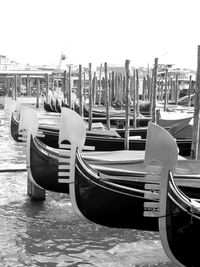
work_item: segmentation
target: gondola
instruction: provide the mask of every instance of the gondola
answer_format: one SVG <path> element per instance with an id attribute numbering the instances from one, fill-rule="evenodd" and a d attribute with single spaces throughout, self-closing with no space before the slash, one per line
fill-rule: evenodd
<path id="1" fill-rule="evenodd" d="M 57 113 L 61 113 L 61 106 L 62 102 L 61 99 L 56 98 L 55 103 L 55 110 Z"/>
<path id="2" fill-rule="evenodd" d="M 65 103 L 64 103 L 63 99 L 60 99 L 56 98 L 55 103 L 55 110 L 57 113 L 61 113 L 61 109 L 62 107 L 66 107 L 69 108 L 69 105 Z"/>
<path id="3" fill-rule="evenodd" d="M 61 155 L 60 157 L 58 151 L 55 150 L 50 147 L 48 147 L 48 148 L 41 143 L 38 138 L 34 139 L 32 135 L 29 141 L 30 142 L 29 146 L 30 148 L 29 153 L 27 156 L 27 170 L 29 179 L 35 184 L 40 187 L 46 190 L 60 193 L 64 193 L 68 194 L 69 192 L 69 186 L 59 182 L 59 178 L 58 171 L 59 161 L 63 160 Z"/>
<path id="4" fill-rule="evenodd" d="M 101 130 L 97 130 L 87 131 L 86 146 L 95 146 L 95 150 L 107 151 L 124 149 L 124 139 L 125 131 L 124 129 L 108 130 Z M 45 144 L 54 147 L 58 147 L 58 141 L 59 127 L 53 126 L 49 124 L 44 124 L 43 125 L 41 121 L 39 128 L 43 133 L 44 137 L 43 136 L 42 140 Z M 140 138 L 146 138 L 147 128 L 145 127 L 140 127 L 142 128 L 130 129 L 131 138 L 130 143 L 130 149 L 136 149 L 145 150 L 145 139 L 137 139 Z M 19 121 L 15 117 L 13 112 L 10 121 L 10 132 L 12 137 L 16 142 L 20 141 L 19 138 Z"/>
<path id="5" fill-rule="evenodd" d="M 139 110 L 142 115 L 149 116 L 150 114 L 150 101 L 139 100 Z M 121 101 L 114 101 L 112 105 L 114 108 L 119 110 L 120 109 L 125 109 L 125 105 L 126 107 L 125 103 L 124 103 Z M 130 111 L 133 111 L 133 107 L 134 106 L 130 105 Z"/>
<path id="6" fill-rule="evenodd" d="M 184 112 L 168 111 L 163 111 L 159 109 L 157 113 L 157 122 L 160 126 L 165 127 L 169 127 L 179 124 L 177 123 L 188 122 L 193 118 L 193 113 L 189 112 L 190 113 Z"/>
<path id="7" fill-rule="evenodd" d="M 46 190 L 61 193 L 69 193 L 68 183 L 64 186 L 63 183 L 59 183 L 59 166 L 66 158 L 62 153 L 62 149 L 55 149 L 44 144 L 40 139 L 43 139 L 39 137 L 40 133 L 37 133 L 37 136 L 31 135 L 27 145 L 28 147 L 27 163 L 29 176 L 32 182 Z M 105 163 L 106 158 L 103 158 L 105 154 L 97 153 L 92 154 L 91 152 L 83 153 L 83 157 L 87 159 L 85 160 L 92 161 L 93 164 L 98 163 Z M 112 158 L 116 157 L 114 153 L 106 154 L 112 159 L 112 163 L 117 161 Z M 140 159 L 144 157 L 142 153 L 136 157 Z M 127 156 L 124 156 L 124 162 L 127 157 Z M 130 159 L 130 152 L 128 156 Z M 26 139 L 22 138 L 24 142 L 24 140 Z M 99 167 L 100 169 L 103 167 Z M 138 162 L 138 160 L 135 161 Z"/>
<path id="8" fill-rule="evenodd" d="M 187 94 L 186 96 L 184 96 L 180 98 L 179 99 L 177 103 L 177 104 L 181 106 L 185 106 L 188 107 L 189 97 Z M 190 106 L 193 107 L 194 107 L 195 95 L 194 93 L 190 95 Z M 169 101 L 168 104 L 171 105 L 176 105 L 176 102 L 174 101 Z"/>
<path id="9" fill-rule="evenodd" d="M 27 165 L 28 165 L 31 171 L 31 178 L 34 183 L 43 188 L 50 191 L 66 193 L 68 192 L 67 188 L 63 189 L 63 185 L 59 184 L 58 181 L 59 180 L 58 173 L 59 165 L 61 161 L 64 161 L 65 155 L 62 156 L 62 149 L 55 149 L 44 144 L 40 139 L 39 134 L 36 136 L 31 135 L 30 139 L 28 143 L 28 161 Z M 98 153 L 84 152 L 83 155 L 86 161 L 92 161 L 93 164 L 97 163 L 97 162 L 102 164 L 103 162 L 107 164 L 106 159 L 108 156 L 112 159 L 112 163 L 116 161 L 116 155 L 113 153 L 108 153 L 104 159 L 104 154 Z M 140 153 L 142 154 L 137 155 L 137 160 L 135 160 L 136 164 L 144 158 L 144 153 Z M 130 152 L 128 157 L 124 154 L 124 160 L 125 164 L 126 157 L 130 159 Z M 103 168 L 99 166 L 100 169 Z M 23 140 L 24 142 L 24 137 Z"/>
<path id="10" fill-rule="evenodd" d="M 150 203 L 155 202 L 151 193 L 147 192 L 145 185 L 146 182 L 152 183 L 152 176 L 161 176 L 160 167 L 156 165 L 160 162 L 162 167 L 166 166 L 171 170 L 175 171 L 178 154 L 176 143 L 170 134 L 160 127 L 150 123 L 148 128 L 147 139 L 147 145 L 145 153 L 145 163 L 141 169 L 137 171 L 128 172 L 122 168 L 120 173 L 116 171 L 109 175 L 99 169 L 98 170 L 91 166 L 82 156 L 80 152 L 80 143 L 84 144 L 84 128 L 78 130 L 82 133 L 78 139 L 74 138 L 74 134 L 77 130 L 77 125 L 81 125 L 81 120 L 69 111 L 63 109 L 61 119 L 61 134 L 59 138 L 60 147 L 65 151 L 66 155 L 70 156 L 70 160 L 66 160 L 66 168 L 62 165 L 63 182 L 69 184 L 70 198 L 75 211 L 81 216 L 95 223 L 110 227 L 128 228 L 152 230 L 158 231 L 158 219 L 153 217 L 143 217 L 144 202 Z M 176 176 L 180 178 L 179 184 L 184 190 L 192 195 L 199 194 L 200 190 L 194 187 L 190 188 L 184 179 L 184 175 Z M 67 123 L 69 116 L 71 119 L 71 127 L 69 131 L 62 131 L 62 127 L 67 130 Z"/>
<path id="11" fill-rule="evenodd" d="M 125 135 L 125 129 L 117 129 L 113 130 L 99 130 L 87 131 L 87 136 L 85 146 L 94 146 L 96 151 L 106 151 L 119 150 L 123 150 L 125 141 L 124 137 Z M 146 138 L 147 130 L 146 126 L 134 129 L 130 129 L 129 148 L 131 150 L 145 150 Z M 58 143 L 59 127 L 54 126 L 40 123 L 39 128 L 43 133 L 43 137 L 40 140 L 47 145 L 56 148 L 58 147 Z M 186 156 L 190 155 L 191 145 L 191 139 L 187 138 L 188 139 L 177 139 L 177 144 L 179 148 L 179 155 Z M 13 139 L 17 142 L 19 141 L 19 120 L 16 119 L 12 113 L 10 124 L 10 132 Z"/>
<path id="12" fill-rule="evenodd" d="M 111 108 L 109 113 L 111 126 L 112 125 L 114 125 L 116 126 L 120 124 L 124 127 L 125 121 L 125 110 L 117 110 L 113 108 Z M 106 121 L 107 120 L 105 107 L 101 107 L 103 108 L 93 108 L 92 111 L 92 116 L 94 121 Z M 153 119 L 149 116 L 145 116 L 140 114 L 141 115 L 136 118 L 136 126 L 139 127 L 144 127 L 148 125 L 148 122 L 152 120 Z M 83 109 L 84 113 L 84 117 L 85 119 L 89 118 L 89 108 L 86 106 L 84 106 Z M 132 127 L 133 123 L 133 119 L 131 117 L 131 113 L 130 116 L 130 124 Z"/>
<path id="13" fill-rule="evenodd" d="M 174 180 L 173 174 L 169 171 L 168 179 L 162 179 L 161 182 L 160 206 L 159 223 L 159 231 L 162 244 L 165 251 L 168 256 L 177 266 L 188 267 L 196 267 L 200 266 L 199 249 L 198 244 L 200 233 L 200 198 L 191 198 L 187 196 L 177 186 Z"/>
<path id="14" fill-rule="evenodd" d="M 47 147 L 39 141 L 40 140 L 36 137 L 36 126 L 31 132 L 35 132 L 29 136 L 27 143 L 28 149 L 27 159 L 28 173 L 29 178 L 38 186 L 48 190 L 65 193 L 69 193 L 69 185 L 73 180 L 74 174 L 77 175 L 78 166 L 76 157 L 78 156 L 84 145 L 85 133 L 86 135 L 85 124 L 79 116 L 79 120 L 73 123 L 73 119 L 70 123 L 71 127 L 70 132 L 60 131 L 59 141 L 60 147 L 59 151 L 52 148 Z M 102 173 L 104 177 L 101 177 L 103 183 L 112 189 L 110 190 L 106 189 L 105 191 L 99 192 L 94 189 L 94 192 L 89 196 L 88 200 L 94 197 L 96 200 L 96 204 L 98 203 L 98 199 L 102 199 L 104 206 L 109 199 L 111 201 L 108 209 L 103 212 L 111 214 L 116 218 L 112 222 L 106 223 L 108 226 L 123 227 L 132 227 L 133 223 L 139 227 L 147 227 L 148 224 L 150 228 L 158 222 L 152 222 L 152 219 L 145 219 L 145 225 L 141 225 L 140 218 L 133 218 L 128 211 L 129 208 L 141 209 L 144 197 L 144 190 L 141 183 L 132 181 L 130 186 L 120 186 L 119 183 L 113 183 L 107 180 L 106 175 Z M 76 143 L 69 146 L 68 140 L 74 140 Z M 36 125 L 38 124 L 32 116 L 31 121 Z M 117 203 L 119 203 L 120 207 L 114 209 Z M 62 142 L 63 135 L 68 139 L 63 141 Z M 117 221 L 116 214 L 120 215 Z M 87 198 L 87 191 L 84 197 Z M 66 151 L 66 147 L 71 149 Z M 96 175 L 100 171 L 95 171 Z M 138 217 L 142 218 L 142 214 Z M 135 174 L 137 178 L 137 171 Z M 87 206 L 90 208 L 91 204 Z M 75 160 L 76 162 L 76 168 L 75 165 Z"/>
<path id="15" fill-rule="evenodd" d="M 53 110 L 52 107 L 50 104 L 51 103 L 49 103 L 45 100 L 44 99 L 43 104 L 44 110 L 47 112 L 56 112 L 54 108 Z"/>
<path id="16" fill-rule="evenodd" d="M 125 111 L 123 110 L 117 110 L 113 108 L 111 108 L 109 113 L 110 115 L 110 124 L 116 126 L 120 124 L 123 127 L 125 123 Z M 65 104 L 62 100 L 60 101 L 56 98 L 50 98 L 49 103 L 47 103 L 44 99 L 44 109 L 49 112 L 55 112 L 60 113 L 61 111 L 61 107 L 67 107 L 69 108 L 67 104 Z M 106 114 L 105 107 L 93 107 L 92 110 L 92 118 L 93 122 L 103 122 L 105 123 L 107 119 Z M 140 114 L 140 116 L 136 118 L 136 121 L 137 127 L 145 127 L 152 118 L 149 116 L 145 116 Z M 88 106 L 84 105 L 83 108 L 83 115 L 86 121 L 90 120 L 89 119 L 89 110 Z M 79 105 L 76 103 L 74 103 L 73 108 L 78 114 L 79 112 Z M 130 119 L 130 125 L 133 125 L 133 119 Z"/>
<path id="17" fill-rule="evenodd" d="M 59 151 L 51 147 L 48 147 L 39 140 L 39 137 L 43 137 L 43 133 L 39 130 L 38 125 L 38 120 L 36 112 L 32 109 L 27 109 L 26 112 L 29 119 L 26 123 L 27 129 L 22 132 L 22 136 L 20 136 L 21 141 L 26 143 L 27 147 L 28 147 L 27 152 L 27 171 L 28 177 L 32 183 L 44 189 L 60 193 L 69 193 L 69 187 L 67 184 L 66 186 L 59 182 L 59 177 L 58 170 L 59 162 L 62 162 L 63 156 L 59 154 Z"/>
<path id="18" fill-rule="evenodd" d="M 110 124 L 119 128 L 119 124 L 121 128 L 124 128 L 125 122 L 125 111 L 123 110 L 117 110 L 113 108 L 111 108 L 110 113 Z M 44 99 L 44 107 L 45 111 L 49 112 L 60 113 L 61 111 L 61 107 L 67 107 L 69 106 L 62 101 L 60 106 L 58 99 L 56 97 L 55 99 L 51 98 L 48 104 Z M 105 107 L 101 107 L 103 108 L 93 108 L 92 111 L 92 118 L 93 122 L 99 122 L 106 123 L 107 119 L 106 114 Z M 149 116 L 140 115 L 140 116 L 136 118 L 136 126 L 139 127 L 145 127 L 149 124 L 147 123 L 153 119 Z M 87 122 L 89 119 L 89 109 L 85 104 L 83 107 L 83 112 L 84 118 Z M 75 102 L 73 108 L 78 114 L 79 112 L 79 105 Z M 133 125 L 133 120 L 134 119 L 130 118 L 130 125 Z"/>
<path id="19" fill-rule="evenodd" d="M 60 118 L 53 118 L 47 125 L 46 121 L 50 121 L 49 120 L 48 116 L 47 118 L 42 120 L 43 122 L 42 124 L 41 122 L 39 129 L 44 134 L 39 138 L 42 139 L 44 143 L 53 147 L 57 147 L 58 134 L 59 122 Z M 16 112 L 12 112 L 10 118 L 10 123 L 9 127 L 10 131 L 10 137 L 16 142 L 22 142 L 21 138 L 22 136 L 21 132 L 20 134 L 19 124 L 21 117 L 22 119 L 22 112 L 23 114 L 22 110 L 20 114 L 21 115 L 17 114 L 17 117 L 15 113 Z M 27 120 L 29 120 L 28 116 L 27 115 Z M 26 114 L 26 112 L 28 111 L 24 110 Z M 56 122 L 57 120 L 57 124 Z"/>
<path id="20" fill-rule="evenodd" d="M 30 120 L 27 123 L 27 130 L 30 126 L 32 134 L 28 136 L 27 132 L 20 137 L 22 142 L 27 142 L 28 149 L 27 150 L 27 164 L 28 176 L 31 181 L 36 185 L 46 190 L 61 193 L 69 193 L 69 187 L 68 183 L 64 182 L 60 175 L 62 174 L 62 170 L 65 165 L 65 160 L 66 162 L 68 156 L 60 149 L 56 149 L 48 146 L 39 140 L 42 139 L 41 133 L 43 135 L 38 127 L 38 121 L 36 113 L 32 110 L 29 109 L 25 111 Z M 102 161 L 104 156 L 103 154 L 100 159 L 96 154 L 92 157 L 90 153 L 89 157 L 90 159 L 93 158 L 93 164 L 95 159 Z M 73 137 L 80 134 L 78 133 L 82 131 L 76 131 L 73 133 Z"/>

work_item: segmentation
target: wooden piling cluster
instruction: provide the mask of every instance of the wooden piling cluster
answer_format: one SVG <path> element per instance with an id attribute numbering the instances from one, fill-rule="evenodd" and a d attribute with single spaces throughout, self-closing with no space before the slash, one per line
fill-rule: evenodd
<path id="1" fill-rule="evenodd" d="M 65 71 L 43 73 L 40 72 L 36 73 L 27 72 L 21 73 L 6 73 L 0 75 L 5 75 L 5 85 L 7 89 L 7 95 L 12 96 L 12 100 L 16 100 L 22 85 L 25 85 L 25 96 L 36 95 L 36 106 L 39 107 L 39 99 L 42 93 L 46 93 L 46 100 L 48 101 L 49 92 L 54 93 L 56 87 L 55 85 L 59 81 L 61 82 L 62 90 L 64 96 L 64 100 L 72 109 L 72 95 L 74 92 L 79 100 L 79 112 L 81 116 L 84 116 L 84 106 L 88 98 L 89 100 L 89 108 L 91 119 L 92 117 L 92 109 L 96 106 L 104 106 L 108 109 L 112 106 L 119 109 L 123 109 L 125 105 L 126 91 L 125 65 L 124 67 L 124 71 L 112 71 L 106 61 L 104 65 L 100 64 L 100 69 L 98 73 L 92 71 L 92 65 L 85 68 L 80 65 L 77 74 L 76 86 L 74 86 L 72 81 L 75 74 L 70 64 Z M 140 105 L 141 101 L 149 102 L 149 114 L 152 118 L 153 121 L 156 121 L 156 114 L 155 110 L 157 101 L 164 101 L 164 110 L 166 110 L 169 101 L 174 101 L 177 105 L 179 96 L 178 73 L 174 81 L 169 75 L 168 69 L 166 65 L 165 78 L 158 77 L 158 58 L 152 69 L 148 68 L 146 73 L 140 74 L 139 69 L 131 68 L 130 73 L 130 100 L 132 104 L 133 114 L 133 121 L 132 126 L 137 128 L 137 118 L 140 112 Z M 193 87 L 190 76 L 189 93 L 191 96 Z M 109 122 L 106 123 L 109 129 Z"/>
<path id="2" fill-rule="evenodd" d="M 80 107 L 80 114 L 83 115 L 83 111 L 82 108 L 89 96 L 90 89 L 92 98 L 91 102 L 92 106 L 106 106 L 108 101 L 109 107 L 113 106 L 122 109 L 125 104 L 126 92 L 125 65 L 124 70 L 116 71 L 118 70 L 113 71 L 107 63 L 107 70 L 105 70 L 105 65 L 101 64 L 99 71 L 92 71 L 92 66 L 84 67 L 79 64 L 79 69 L 76 74 L 70 64 L 67 69 L 63 71 L 53 72 L 45 72 L 39 71 L 35 72 L 31 71 L 16 72 L 12 71 L 4 72 L 0 72 L 0 76 L 5 76 L 5 86 L 7 91 L 7 95 L 12 97 L 15 101 L 20 94 L 22 85 L 26 88 L 24 96 L 29 96 L 33 95 L 37 96 L 36 105 L 37 107 L 38 105 L 39 98 L 42 92 L 46 94 L 47 102 L 50 91 L 54 93 L 58 81 L 61 82 L 64 99 L 69 105 L 70 109 L 72 103 L 71 101 L 72 93 L 76 93 L 77 98 L 79 99 Z M 152 117 L 153 121 L 155 121 L 155 115 L 153 110 L 155 105 L 155 101 L 164 101 L 165 111 L 169 101 L 173 101 L 178 104 L 179 91 L 178 73 L 175 80 L 170 77 L 167 64 L 164 77 L 158 76 L 158 58 L 157 60 L 157 66 L 154 62 L 154 66 L 151 70 L 148 65 L 147 71 L 140 74 L 139 69 L 137 69 L 132 67 L 130 71 L 130 98 L 136 107 L 136 116 L 139 116 L 139 100 L 150 102 L 149 112 Z M 192 79 L 190 76 L 189 89 L 188 91 L 190 95 L 193 93 L 193 88 Z M 77 74 L 76 86 L 74 86 L 72 82 L 73 78 Z M 135 123 L 133 123 L 133 127 L 136 127 Z M 106 79 L 106 71 L 107 73 L 107 82 Z M 189 101 L 188 104 L 190 106 Z"/>

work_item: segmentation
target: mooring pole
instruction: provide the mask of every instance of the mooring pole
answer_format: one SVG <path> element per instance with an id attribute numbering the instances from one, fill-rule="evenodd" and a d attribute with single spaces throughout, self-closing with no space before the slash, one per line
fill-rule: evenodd
<path id="1" fill-rule="evenodd" d="M 136 69 L 136 85 L 135 83 L 136 87 L 136 112 L 137 118 L 138 118 L 140 114 L 140 110 L 139 97 L 139 78 L 138 69 Z M 136 127 L 137 125 L 137 120 L 136 122 Z"/>
<path id="2" fill-rule="evenodd" d="M 198 159 L 199 157 L 199 123 L 200 107 L 199 103 L 200 99 L 200 45 L 198 45 L 197 58 L 197 66 L 196 83 L 195 94 L 194 113 L 193 132 L 191 150 L 191 155 L 190 155 L 192 159 Z"/>
<path id="3" fill-rule="evenodd" d="M 116 72 L 112 71 L 111 76 L 112 76 L 111 81 L 111 98 L 110 103 L 111 101 L 111 107 L 113 105 L 115 92 L 115 73 Z"/>
<path id="4" fill-rule="evenodd" d="M 46 190 L 43 189 L 35 185 L 30 179 L 28 173 L 27 176 L 27 195 L 31 197 L 31 199 L 35 200 L 36 201 L 42 201 L 46 200 Z"/>
<path id="5" fill-rule="evenodd" d="M 82 99 L 83 95 L 82 79 L 82 67 L 83 66 L 79 65 L 79 113 L 82 118 L 83 114 L 83 100 L 82 102 L 83 98 Z"/>
<path id="6" fill-rule="evenodd" d="M 101 84 L 102 80 L 101 82 L 102 70 L 102 64 L 100 64 L 100 68 L 99 79 L 99 83 L 98 98 L 98 106 L 102 105 L 101 104 L 101 99 L 102 91 L 101 93 L 102 89 L 102 85 Z"/>
<path id="7" fill-rule="evenodd" d="M 84 105 L 86 105 L 86 76 L 85 71 L 84 69 L 83 76 L 83 89 L 84 101 Z"/>
<path id="8" fill-rule="evenodd" d="M 9 83 L 9 78 L 6 74 L 5 81 L 6 90 L 6 94 L 9 98 L 10 94 L 10 90 Z"/>
<path id="9" fill-rule="evenodd" d="M 46 85 L 46 101 L 49 102 L 48 100 L 49 98 L 49 74 L 47 74 L 45 75 Z"/>
<path id="10" fill-rule="evenodd" d="M 72 93 L 71 78 L 71 66 L 69 66 L 68 73 L 68 102 L 70 110 L 72 107 L 72 96 L 71 98 Z"/>
<path id="11" fill-rule="evenodd" d="M 26 94 L 27 96 L 31 96 L 30 82 L 30 75 L 27 75 L 26 80 Z"/>
<path id="12" fill-rule="evenodd" d="M 130 60 L 126 60 L 125 62 L 126 78 L 126 86 L 125 103 L 126 104 L 125 111 L 125 150 L 129 150 L 129 123 L 130 125 L 129 117 L 130 95 L 130 71 L 129 67 L 130 63 Z"/>
<path id="13" fill-rule="evenodd" d="M 36 103 L 36 108 L 39 108 L 39 101 L 40 87 L 40 78 L 37 78 L 37 90 Z"/>
<path id="14" fill-rule="evenodd" d="M 64 103 L 67 103 L 67 71 L 65 70 L 63 74 L 63 89 Z"/>
<path id="15" fill-rule="evenodd" d="M 97 88 L 97 81 L 96 72 L 94 72 L 92 83 L 93 85 L 93 98 L 92 96 L 93 106 L 97 105 L 96 104 L 96 100 Z"/>
<path id="16" fill-rule="evenodd" d="M 164 106 L 164 111 L 166 111 L 167 104 L 168 100 L 168 70 L 166 66 L 165 77 L 165 91 Z"/>
<path id="17" fill-rule="evenodd" d="M 189 83 L 188 96 L 188 107 L 192 106 L 191 105 L 191 95 L 192 81 L 192 76 L 190 75 L 189 79 Z"/>
<path id="18" fill-rule="evenodd" d="M 89 120 L 88 129 L 91 130 L 92 128 L 92 65 L 93 64 L 89 63 Z"/>
<path id="19" fill-rule="evenodd" d="M 136 86 L 136 72 L 135 68 L 133 72 L 132 83 L 133 99 L 133 125 L 132 125 L 135 130 L 137 123 L 137 101 Z"/>
<path id="20" fill-rule="evenodd" d="M 105 98 L 106 102 L 106 115 L 107 129 L 110 130 L 110 121 L 109 106 L 110 102 L 109 97 L 108 79 L 108 72 L 107 63 L 104 64 L 105 80 L 105 96 L 106 100 Z"/>
<path id="21" fill-rule="evenodd" d="M 15 73 L 14 78 L 14 100 L 17 100 L 17 76 Z"/>
<path id="22" fill-rule="evenodd" d="M 143 79 L 142 88 L 142 100 L 145 101 L 146 99 L 146 79 L 144 75 Z"/>
<path id="23" fill-rule="evenodd" d="M 153 75 L 153 81 L 152 96 L 152 122 L 154 122 L 155 124 L 156 120 L 156 108 L 157 92 L 157 76 L 158 62 L 158 58 L 155 58 L 154 64 Z"/>
<path id="24" fill-rule="evenodd" d="M 110 72 L 109 75 L 109 84 L 108 82 L 109 86 L 109 105 L 111 108 L 112 104 L 112 72 Z"/>

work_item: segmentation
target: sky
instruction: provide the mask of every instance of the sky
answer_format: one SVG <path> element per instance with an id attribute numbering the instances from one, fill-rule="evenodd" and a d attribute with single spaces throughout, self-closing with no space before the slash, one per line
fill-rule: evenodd
<path id="1" fill-rule="evenodd" d="M 59 64 L 60 57 L 62 53 L 66 55 L 66 59 L 62 64 L 80 64 L 87 67 L 90 62 L 94 67 L 104 63 L 121 65 L 125 64 L 125 60 L 129 58 L 131 66 L 137 67 L 141 66 L 145 67 L 149 64 L 150 66 L 154 64 L 154 59 L 158 57 L 158 63 L 173 64 L 178 67 L 197 69 L 197 51 L 200 44 L 200 18 L 199 14 L 200 0 L 0 0 L 0 6 L 1 10 L 0 19 L 1 30 L 0 47 L 0 55 L 5 55 L 9 58 L 23 64 L 40 65 Z"/>

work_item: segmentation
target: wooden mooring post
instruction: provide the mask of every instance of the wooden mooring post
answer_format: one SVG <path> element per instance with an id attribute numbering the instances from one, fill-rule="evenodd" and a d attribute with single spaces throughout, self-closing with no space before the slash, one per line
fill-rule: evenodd
<path id="1" fill-rule="evenodd" d="M 111 81 L 111 99 L 110 102 L 111 100 L 111 105 L 112 105 L 114 101 L 115 89 L 115 73 L 116 72 L 112 71 L 111 76 L 112 76 Z"/>
<path id="2" fill-rule="evenodd" d="M 68 93 L 67 88 L 67 72 L 68 71 L 64 70 L 63 75 L 63 89 L 64 103 L 67 103 L 67 96 L 68 98 L 67 93 Z"/>
<path id="3" fill-rule="evenodd" d="M 145 101 L 146 99 L 146 79 L 147 78 L 143 77 L 142 90 L 142 100 Z"/>
<path id="4" fill-rule="evenodd" d="M 153 75 L 153 80 L 152 95 L 152 113 L 151 111 L 152 117 L 152 122 L 154 122 L 155 124 L 156 120 L 156 108 L 157 92 L 157 76 L 158 62 L 158 58 L 155 58 L 154 64 Z"/>
<path id="5" fill-rule="evenodd" d="M 30 83 L 30 75 L 27 75 L 26 82 L 26 92 L 27 96 L 31 96 L 31 92 Z"/>
<path id="6" fill-rule="evenodd" d="M 15 74 L 14 76 L 12 88 L 12 99 L 16 101 L 17 99 L 17 75 Z"/>
<path id="7" fill-rule="evenodd" d="M 136 103 L 137 96 L 136 91 L 136 71 L 135 68 L 133 72 L 132 83 L 133 99 L 133 121 L 132 125 L 133 123 L 132 127 L 135 129 L 137 125 L 137 115 L 136 108 L 137 110 Z"/>
<path id="8" fill-rule="evenodd" d="M 106 111 L 106 121 L 107 129 L 110 130 L 110 113 L 109 109 L 110 103 L 109 91 L 108 84 L 108 70 L 107 63 L 104 64 L 105 80 L 105 95 Z"/>
<path id="9" fill-rule="evenodd" d="M 49 75 L 47 74 L 45 75 L 46 87 L 46 101 L 49 102 L 48 100 L 49 98 Z"/>
<path id="10" fill-rule="evenodd" d="M 91 130 L 92 128 L 92 65 L 93 64 L 89 63 L 89 116 L 88 129 Z"/>
<path id="11" fill-rule="evenodd" d="M 178 105 L 178 97 L 179 93 L 178 82 L 178 74 L 176 74 L 175 87 L 175 104 Z"/>
<path id="12" fill-rule="evenodd" d="M 164 106 L 164 111 L 166 111 L 168 100 L 168 70 L 166 66 L 165 77 L 165 91 Z"/>
<path id="13" fill-rule="evenodd" d="M 36 108 L 39 108 L 39 104 L 40 90 L 40 78 L 37 78 L 37 90 L 36 103 Z"/>
<path id="14" fill-rule="evenodd" d="M 188 107 L 192 106 L 191 105 L 191 97 L 192 83 L 192 76 L 190 75 L 189 79 L 189 83 L 188 96 Z"/>
<path id="15" fill-rule="evenodd" d="M 100 83 L 102 83 L 101 79 L 102 73 L 102 63 L 100 66 L 99 82 L 98 97 L 98 106 L 102 105 L 101 104 L 102 91 L 101 93 L 102 90 L 102 84 Z"/>
<path id="16" fill-rule="evenodd" d="M 136 76 L 136 82 L 135 84 L 136 88 L 135 86 L 136 92 L 136 115 L 138 119 L 140 112 L 139 97 L 139 78 L 138 69 L 136 69 L 136 74 L 135 72 Z M 137 119 L 136 121 L 136 127 L 137 125 Z"/>
<path id="17" fill-rule="evenodd" d="M 43 189 L 32 182 L 30 178 L 30 171 L 27 167 L 27 195 L 31 197 L 31 199 L 35 200 L 36 201 L 42 201 L 46 200 L 46 191 L 47 190 Z M 27 143 L 27 133 L 25 130 L 22 135 L 22 143 L 24 143 L 23 147 L 22 147 L 20 152 L 21 152 L 23 156 L 26 152 L 27 153 L 26 158 L 27 162 L 27 166 L 30 165 L 29 153 L 28 155 L 27 151 L 27 147 L 26 149 Z M 24 133 L 24 138 L 23 136 Z M 23 172 L 23 169 L 22 170 Z"/>
<path id="18" fill-rule="evenodd" d="M 84 103 L 82 104 L 86 105 L 86 74 L 84 69 L 83 76 L 83 91 L 84 99 Z"/>
<path id="19" fill-rule="evenodd" d="M 46 191 L 43 189 L 34 184 L 30 179 L 28 172 L 27 174 L 27 193 L 29 197 L 30 195 L 31 199 L 32 199 L 36 201 L 36 200 L 38 201 L 42 201 L 46 200 Z"/>
<path id="20" fill-rule="evenodd" d="M 97 96 L 96 98 L 97 90 L 97 80 L 96 73 L 95 71 L 93 76 L 92 83 L 92 89 L 93 87 L 92 94 L 92 98 L 93 106 L 97 105 L 96 104 L 96 102 Z"/>
<path id="21" fill-rule="evenodd" d="M 130 95 L 130 71 L 129 67 L 130 63 L 130 60 L 126 60 L 125 62 L 126 78 L 126 86 L 125 103 L 126 101 L 125 110 L 125 150 L 129 150 L 129 127 L 130 123 L 129 118 Z"/>
<path id="22" fill-rule="evenodd" d="M 79 65 L 79 114 L 82 118 L 83 114 L 83 94 L 82 79 L 82 65 Z"/>
<path id="23" fill-rule="evenodd" d="M 7 96 L 10 96 L 10 83 L 8 75 L 7 74 L 5 80 L 6 92 Z"/>
<path id="24" fill-rule="evenodd" d="M 191 155 L 190 155 L 192 159 L 198 159 L 199 157 L 199 129 L 200 121 L 199 123 L 200 109 L 200 45 L 198 45 L 197 58 L 197 66 L 196 83 L 195 94 L 194 113 L 193 132 L 191 150 Z"/>
<path id="25" fill-rule="evenodd" d="M 68 73 L 68 100 L 69 108 L 72 108 L 72 92 L 71 77 L 71 66 L 69 66 Z"/>

